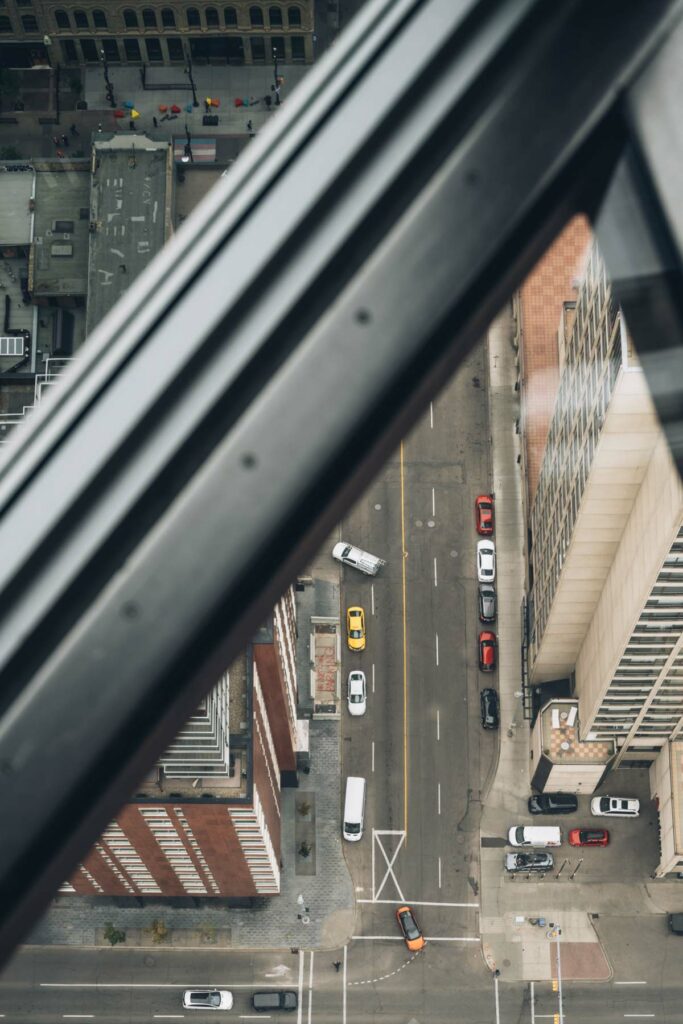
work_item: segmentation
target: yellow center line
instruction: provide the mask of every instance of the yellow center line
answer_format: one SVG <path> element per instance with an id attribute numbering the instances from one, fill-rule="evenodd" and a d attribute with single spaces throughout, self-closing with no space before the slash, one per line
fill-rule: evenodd
<path id="1" fill-rule="evenodd" d="M 405 842 L 407 846 L 408 834 L 408 696 L 407 673 L 407 596 L 406 562 L 407 556 L 405 533 L 405 502 L 404 479 L 404 446 L 402 441 L 400 447 L 400 477 L 401 511 L 402 567 L 402 617 L 403 639 L 403 688 L 404 710 L 403 718 L 404 774 L 404 820 Z"/>

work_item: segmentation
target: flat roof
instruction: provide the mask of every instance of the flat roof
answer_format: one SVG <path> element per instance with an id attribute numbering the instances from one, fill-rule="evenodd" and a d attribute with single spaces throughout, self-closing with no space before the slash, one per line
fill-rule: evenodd
<path id="1" fill-rule="evenodd" d="M 91 200 L 91 218 L 86 329 L 88 334 L 96 327 L 131 283 L 135 281 L 165 243 L 170 227 L 172 152 L 168 141 L 151 139 L 141 132 L 127 132 L 114 136 L 98 135 L 93 145 L 93 168 Z"/>
<path id="2" fill-rule="evenodd" d="M 579 733 L 578 700 L 566 699 L 550 700 L 541 711 L 541 733 L 543 753 L 554 764 L 606 764 L 614 752 L 614 744 L 612 740 L 581 740 Z"/>
<path id="3" fill-rule="evenodd" d="M 30 266 L 29 289 L 35 298 L 46 297 L 84 296 L 88 287 L 89 231 L 91 178 L 89 161 L 84 160 L 75 165 L 36 173 L 34 241 Z"/>
<path id="4" fill-rule="evenodd" d="M 31 232 L 32 212 L 30 208 L 30 201 L 33 194 L 34 170 L 30 169 L 15 171 L 6 171 L 0 174 L 0 245 L 6 246 L 19 245 L 28 245 L 31 241 Z M 12 166 L 11 163 L 4 166 Z"/>

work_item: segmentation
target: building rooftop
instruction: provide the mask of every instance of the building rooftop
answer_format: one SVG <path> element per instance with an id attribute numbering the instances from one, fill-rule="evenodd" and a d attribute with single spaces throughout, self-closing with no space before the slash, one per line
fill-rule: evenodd
<path id="1" fill-rule="evenodd" d="M 0 246 L 27 245 L 31 242 L 31 223 L 32 219 L 31 200 L 33 193 L 35 175 L 32 167 L 25 170 L 0 173 Z M 3 167 L 12 165 L 1 164 Z"/>
<path id="2" fill-rule="evenodd" d="M 42 297 L 84 296 L 88 286 L 88 267 L 91 178 L 89 161 L 84 160 L 36 174 L 34 244 L 29 269 L 29 290 L 37 302 Z"/>
<path id="3" fill-rule="evenodd" d="M 541 711 L 541 732 L 543 753 L 553 764 L 606 764 L 614 753 L 614 743 L 610 740 L 581 740 L 579 735 L 578 700 L 551 700 Z"/>
<path id="4" fill-rule="evenodd" d="M 142 272 L 162 247 L 170 234 L 172 153 L 168 142 L 151 140 L 142 132 L 129 132 L 113 136 L 99 135 L 93 147 L 93 164 L 88 282 L 87 329 L 88 334 L 96 327 L 126 289 Z"/>

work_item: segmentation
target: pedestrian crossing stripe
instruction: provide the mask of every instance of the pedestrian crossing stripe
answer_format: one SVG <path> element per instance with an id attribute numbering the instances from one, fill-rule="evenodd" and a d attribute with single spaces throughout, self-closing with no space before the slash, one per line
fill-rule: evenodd
<path id="1" fill-rule="evenodd" d="M 553 992 L 557 992 L 558 990 L 558 982 L 557 978 L 553 978 L 552 981 L 552 988 Z"/>

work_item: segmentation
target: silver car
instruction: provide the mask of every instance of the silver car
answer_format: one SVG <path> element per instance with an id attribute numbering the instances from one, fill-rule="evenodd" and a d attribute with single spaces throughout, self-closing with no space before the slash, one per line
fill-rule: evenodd
<path id="1" fill-rule="evenodd" d="M 528 872 L 533 871 L 544 872 L 552 869 L 554 864 L 553 858 L 550 853 L 510 853 L 505 855 L 505 867 L 508 872 Z"/>

